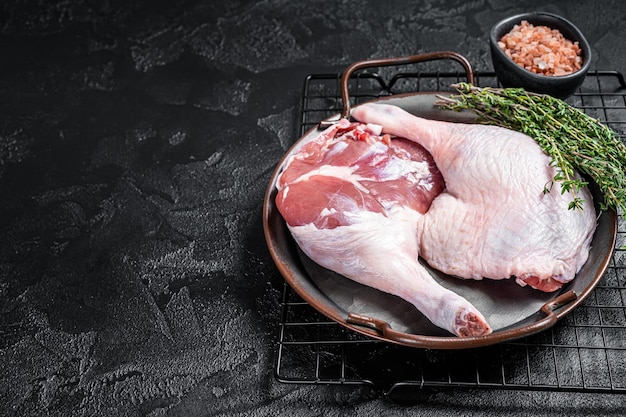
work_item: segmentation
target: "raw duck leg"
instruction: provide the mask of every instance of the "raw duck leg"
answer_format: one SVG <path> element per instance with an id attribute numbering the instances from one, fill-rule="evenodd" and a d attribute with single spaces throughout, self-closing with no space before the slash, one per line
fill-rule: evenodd
<path id="1" fill-rule="evenodd" d="M 362 122 L 383 125 L 383 132 L 412 140 L 422 145 L 430 152 L 446 183 L 446 190 L 434 199 L 428 212 L 420 218 L 418 227 L 420 254 L 431 266 L 448 274 L 464 278 L 480 279 L 484 278 L 503 279 L 514 276 L 520 285 L 527 285 L 548 292 L 554 291 L 573 278 L 588 258 L 592 238 L 596 225 L 596 216 L 590 192 L 586 187 L 579 194 L 585 201 L 583 211 L 567 209 L 572 197 L 570 192 L 562 193 L 557 182 L 549 193 L 544 193 L 544 188 L 555 175 L 555 168 L 549 165 L 550 159 L 533 139 L 523 134 L 499 127 L 434 121 L 416 117 L 397 107 L 383 104 L 365 104 L 354 109 L 351 116 Z"/>
<path id="2" fill-rule="evenodd" d="M 360 283 L 400 297 L 411 303 L 436 325 L 460 336 L 475 336 L 490 333 L 491 329 L 480 312 L 464 298 L 438 284 L 418 261 L 418 224 L 434 198 L 443 190 L 443 181 L 429 154 L 419 145 L 400 139 L 390 140 L 388 136 L 379 137 L 380 127 L 355 124 L 342 120 L 291 156 L 277 181 L 277 206 L 299 246 L 309 257 L 322 266 Z"/>

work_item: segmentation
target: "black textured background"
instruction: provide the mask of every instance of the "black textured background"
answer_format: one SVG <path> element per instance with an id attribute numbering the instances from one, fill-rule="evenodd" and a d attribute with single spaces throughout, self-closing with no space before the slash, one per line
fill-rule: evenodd
<path id="1" fill-rule="evenodd" d="M 0 415 L 81 416 L 223 416 L 490 415 L 622 415 L 626 401 L 622 396 L 460 390 L 435 393 L 420 405 L 400 406 L 367 389 L 282 385 L 272 378 L 281 279 L 267 251 L 262 233 L 261 208 L 266 185 L 276 162 L 297 137 L 298 107 L 304 75 L 315 72 L 337 72 L 353 61 L 450 49 L 465 55 L 477 70 L 491 70 L 487 41 L 488 29 L 499 19 L 520 12 L 544 9 L 575 21 L 593 46 L 593 69 L 626 71 L 626 4 L 621 0 L 596 2 L 552 1 L 288 1 L 49 1 L 11 0 L 0 3 Z"/>

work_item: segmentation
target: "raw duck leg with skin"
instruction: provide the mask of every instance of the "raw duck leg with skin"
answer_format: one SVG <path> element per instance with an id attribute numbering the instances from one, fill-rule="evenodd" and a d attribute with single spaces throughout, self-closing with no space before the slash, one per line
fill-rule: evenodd
<path id="1" fill-rule="evenodd" d="M 401 139 L 390 140 L 389 136 L 379 136 L 380 126 L 356 124 L 343 119 L 297 151 L 287 160 L 277 182 L 276 204 L 297 243 L 307 256 L 322 266 L 360 283 L 400 297 L 411 303 L 436 325 L 460 336 L 476 336 L 490 333 L 491 329 L 480 312 L 464 298 L 438 284 L 418 260 L 418 225 L 433 200 L 444 188 L 443 180 L 431 157 L 420 145 Z"/>
<path id="2" fill-rule="evenodd" d="M 383 125 L 383 132 L 412 140 L 420 144 L 430 152 L 446 183 L 446 190 L 434 199 L 428 212 L 419 218 L 418 237 L 420 254 L 431 266 L 448 274 L 470 279 L 504 279 L 514 276 L 520 285 L 528 285 L 546 292 L 554 291 L 573 279 L 588 258 L 591 242 L 596 225 L 596 216 L 591 194 L 586 187 L 578 192 L 585 203 L 582 211 L 567 209 L 572 197 L 570 192 L 562 193 L 559 183 L 555 183 L 550 192 L 544 194 L 544 188 L 556 174 L 555 168 L 550 165 L 550 159 L 533 139 L 521 133 L 494 126 L 443 122 L 419 118 L 395 106 L 380 104 L 366 104 L 353 109 L 352 116 L 358 121 Z"/>

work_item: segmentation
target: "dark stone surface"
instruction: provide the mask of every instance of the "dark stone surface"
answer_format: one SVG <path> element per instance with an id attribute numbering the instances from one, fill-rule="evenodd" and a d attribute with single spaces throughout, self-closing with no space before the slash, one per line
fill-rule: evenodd
<path id="1" fill-rule="evenodd" d="M 266 249 L 260 220 L 264 190 L 276 162 L 297 136 L 298 103 L 305 74 L 316 72 L 337 72 L 353 61 L 452 49 L 466 56 L 477 70 L 491 70 L 486 34 L 496 20 L 522 11 L 541 10 L 558 13 L 578 25 L 593 46 L 593 68 L 626 71 L 626 6 L 621 0 L 597 2 L 545 1 L 295 1 L 191 1 L 169 2 L 7 0 L 0 5 L 0 375 L 0 415 L 108 416 L 318 415 L 622 415 L 623 397 L 536 392 L 458 391 L 433 393 L 419 406 L 400 406 L 365 388 L 285 385 L 274 381 L 273 370 L 279 295 L 282 281 Z"/>

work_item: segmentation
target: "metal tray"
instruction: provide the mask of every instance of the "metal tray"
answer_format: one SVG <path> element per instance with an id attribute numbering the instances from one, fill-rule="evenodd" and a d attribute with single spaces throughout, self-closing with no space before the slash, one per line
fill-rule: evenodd
<path id="1" fill-rule="evenodd" d="M 276 194 L 275 183 L 286 159 L 303 145 L 320 134 L 319 128 L 313 128 L 297 141 L 280 161 L 269 183 L 265 198 L 263 219 L 266 241 L 272 257 L 284 278 L 300 297 L 324 315 L 349 329 L 372 338 L 407 346 L 438 349 L 459 349 L 486 346 L 527 336 L 549 328 L 581 304 L 601 279 L 611 259 L 617 234 L 617 214 L 613 211 L 602 212 L 596 207 L 600 213 L 589 259 L 574 280 L 555 293 L 546 293 L 520 287 L 511 280 L 495 281 L 490 280 L 476 281 L 461 280 L 431 269 L 431 273 L 440 283 L 468 299 L 481 311 L 495 331 L 488 336 L 458 338 L 434 326 L 410 304 L 399 298 L 356 283 L 317 265 L 299 251 L 274 203 Z M 466 112 L 458 113 L 439 109 L 434 103 L 438 92 L 394 95 L 374 100 L 396 105 L 420 117 L 456 122 L 475 123 L 473 114 Z M 344 93 L 344 112 L 325 119 L 325 125 L 348 113 L 345 103 L 350 103 L 349 97 Z M 345 87 L 350 74 L 344 73 L 342 83 Z M 593 190 L 595 200 L 599 199 L 599 191 Z M 468 78 L 472 78 L 471 70 L 466 67 Z"/>

